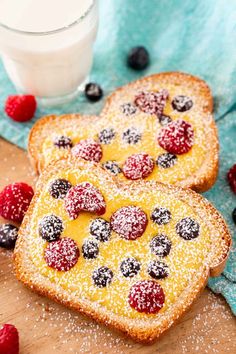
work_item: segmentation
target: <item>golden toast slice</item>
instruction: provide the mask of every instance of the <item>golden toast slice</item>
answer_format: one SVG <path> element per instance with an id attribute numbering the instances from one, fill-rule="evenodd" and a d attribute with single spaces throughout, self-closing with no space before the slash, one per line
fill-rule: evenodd
<path id="1" fill-rule="evenodd" d="M 231 244 L 231 239 L 227 226 L 218 211 L 205 199 L 191 190 L 152 181 L 143 181 L 123 182 L 116 179 L 96 164 L 75 158 L 57 160 L 47 167 L 39 178 L 34 197 L 22 224 L 14 253 L 15 268 L 18 279 L 35 291 L 89 316 L 106 325 L 116 328 L 135 340 L 143 342 L 151 342 L 172 325 L 189 307 L 206 284 L 208 277 L 219 275 L 223 270 Z"/>

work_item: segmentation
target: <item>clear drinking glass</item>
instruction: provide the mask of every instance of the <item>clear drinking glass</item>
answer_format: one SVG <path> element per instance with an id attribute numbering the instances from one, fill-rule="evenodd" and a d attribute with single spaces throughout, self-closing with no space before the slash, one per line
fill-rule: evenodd
<path id="1" fill-rule="evenodd" d="M 98 25 L 98 5 L 96 0 L 88 2 L 89 6 L 81 17 L 64 27 L 47 31 L 33 32 L 12 28 L 3 23 L 0 23 L 0 50 L 3 62 L 7 73 L 17 90 L 22 93 L 33 94 L 43 105 L 50 105 L 59 104 L 69 100 L 76 95 L 79 89 L 87 79 L 92 65 L 93 54 L 92 49 L 96 36 Z M 56 10 L 51 16 L 57 16 Z"/>

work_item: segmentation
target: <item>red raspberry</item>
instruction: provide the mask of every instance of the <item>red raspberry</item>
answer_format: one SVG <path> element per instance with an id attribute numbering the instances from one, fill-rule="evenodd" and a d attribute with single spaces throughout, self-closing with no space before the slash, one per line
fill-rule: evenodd
<path id="1" fill-rule="evenodd" d="M 55 269 L 59 271 L 67 271 L 71 269 L 77 262 L 80 254 L 79 249 L 75 241 L 70 238 L 66 237 L 49 243 L 45 250 L 44 255 L 45 260 L 48 266 Z"/>
<path id="2" fill-rule="evenodd" d="M 71 150 L 73 155 L 77 157 L 80 157 L 86 160 L 91 161 L 98 162 L 101 160 L 102 156 L 102 149 L 101 145 L 94 140 L 92 139 L 85 139 L 87 140 L 82 140 L 76 145 Z"/>
<path id="3" fill-rule="evenodd" d="M 137 153 L 139 154 L 130 155 L 132 156 L 128 157 L 124 164 L 123 168 L 123 172 L 126 178 L 133 180 L 144 178 L 150 175 L 152 172 L 154 168 L 154 162 L 153 160 L 148 154 L 144 153 Z"/>
<path id="4" fill-rule="evenodd" d="M 190 123 L 180 119 L 179 120 L 173 121 L 161 129 L 158 138 L 159 145 L 170 153 L 175 154 L 183 154 L 188 152 L 192 147 L 194 143 L 194 131 Z"/>
<path id="5" fill-rule="evenodd" d="M 163 111 L 167 101 L 169 94 L 167 90 L 162 90 L 158 92 L 154 92 L 144 91 L 139 93 L 135 98 L 134 102 L 137 107 L 142 111 L 146 113 L 153 114 L 160 116 L 163 114 Z"/>
<path id="6" fill-rule="evenodd" d="M 0 328 L 0 353 L 3 354 L 19 354 L 19 337 L 18 332 L 15 326 L 10 324 L 4 324 L 2 328 Z"/>
<path id="7" fill-rule="evenodd" d="M 67 194 L 65 198 L 65 207 L 69 215 L 72 219 L 76 219 L 81 211 L 85 211 L 93 213 L 97 215 L 101 215 L 105 213 L 106 207 L 105 201 L 102 195 L 98 189 L 94 186 L 88 182 L 83 182 L 70 189 Z"/>
<path id="8" fill-rule="evenodd" d="M 35 97 L 31 95 L 15 95 L 13 96 L 9 96 L 6 101 L 5 104 L 5 111 L 7 115 L 15 121 L 20 122 L 25 122 L 33 118 L 34 115 L 36 110 L 37 104 Z"/>
<path id="9" fill-rule="evenodd" d="M 21 222 L 28 208 L 32 198 L 34 194 L 32 187 L 25 183 L 18 182 L 9 185 L 4 188 L 0 194 L 0 215 L 7 220 L 11 220 L 15 222 Z"/>
<path id="10" fill-rule="evenodd" d="M 112 230 L 119 234 L 122 237 L 128 240 L 134 240 L 141 236 L 144 232 L 147 226 L 148 221 L 146 215 L 144 211 L 138 207 L 134 206 L 126 206 L 128 207 L 123 207 L 117 210 L 111 217 L 111 226 Z"/>
<path id="11" fill-rule="evenodd" d="M 236 193 L 236 164 L 234 164 L 230 169 L 227 174 L 227 178 L 232 191 L 235 193 Z"/>
<path id="12" fill-rule="evenodd" d="M 165 301 L 165 295 L 163 290 L 159 283 L 151 280 L 143 280 L 137 282 L 131 287 L 128 300 L 130 305 L 134 309 L 139 312 L 143 312 L 147 314 L 154 314 L 158 313 L 161 308 L 162 308 Z"/>

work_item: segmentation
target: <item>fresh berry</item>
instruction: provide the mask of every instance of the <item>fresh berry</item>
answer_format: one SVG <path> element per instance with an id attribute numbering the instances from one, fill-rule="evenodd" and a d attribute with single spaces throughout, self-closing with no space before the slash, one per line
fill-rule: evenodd
<path id="1" fill-rule="evenodd" d="M 150 114 L 159 116 L 163 114 L 163 111 L 167 101 L 169 94 L 167 90 L 162 90 L 158 92 L 154 92 L 144 91 L 139 93 L 135 98 L 134 102 L 135 104 L 142 112 Z"/>
<path id="2" fill-rule="evenodd" d="M 105 266 L 102 266 L 94 271 L 92 277 L 94 283 L 97 287 L 102 288 L 108 286 L 111 282 L 113 277 L 113 273 L 112 270 Z"/>
<path id="3" fill-rule="evenodd" d="M 151 215 L 151 220 L 155 223 L 159 225 L 163 225 L 169 223 L 171 219 L 171 213 L 167 208 L 163 207 L 159 207 L 154 209 Z"/>
<path id="4" fill-rule="evenodd" d="M 236 208 L 235 208 L 232 213 L 232 218 L 235 224 L 236 224 Z"/>
<path id="5" fill-rule="evenodd" d="M 135 180 L 147 177 L 151 174 L 154 168 L 154 162 L 153 160 L 148 154 L 144 153 L 137 153 L 127 158 L 123 167 L 123 172 L 126 178 L 128 179 Z"/>
<path id="6" fill-rule="evenodd" d="M 120 173 L 122 172 L 122 171 L 117 162 L 115 161 L 107 161 L 102 164 L 102 167 L 111 173 L 116 176 Z"/>
<path id="7" fill-rule="evenodd" d="M 15 121 L 20 122 L 24 122 L 28 121 L 33 118 L 34 115 L 36 110 L 37 104 L 34 96 L 30 95 L 16 95 L 12 96 L 9 96 L 6 101 L 5 104 L 5 111 L 8 116 Z"/>
<path id="8" fill-rule="evenodd" d="M 173 98 L 172 105 L 173 109 L 178 111 L 179 112 L 183 112 L 187 111 L 191 109 L 193 105 L 193 101 L 188 97 L 183 95 L 179 95 Z"/>
<path id="9" fill-rule="evenodd" d="M 138 46 L 131 49 L 128 54 L 127 63 L 130 68 L 137 70 L 142 70 L 146 68 L 149 64 L 150 59 L 149 58 L 149 54 L 146 48 L 142 46 Z"/>
<path id="10" fill-rule="evenodd" d="M 141 135 L 139 131 L 136 128 L 132 127 L 130 128 L 129 128 L 125 131 L 123 133 L 122 137 L 123 141 L 127 144 L 137 144 L 141 139 Z"/>
<path id="11" fill-rule="evenodd" d="M 150 245 L 150 249 L 152 253 L 160 257 L 166 257 L 170 252 L 172 244 L 171 242 L 166 235 L 162 234 L 159 234 L 151 240 Z"/>
<path id="12" fill-rule="evenodd" d="M 199 236 L 200 227 L 198 222 L 193 219 L 189 217 L 186 217 L 179 221 L 176 226 L 176 231 L 178 235 L 186 240 L 190 240 L 194 239 Z"/>
<path id="13" fill-rule="evenodd" d="M 112 214 L 111 219 L 111 226 L 112 230 L 119 234 L 122 237 L 128 240 L 135 240 L 141 236 L 144 232 L 147 226 L 148 221 L 146 215 L 144 211 L 138 207 L 134 206 L 126 206 L 128 207 L 123 207 L 117 210 L 116 212 Z"/>
<path id="14" fill-rule="evenodd" d="M 141 267 L 140 264 L 140 262 L 136 259 L 132 257 L 130 257 L 123 260 L 120 266 L 120 269 L 124 277 L 133 277 L 138 274 L 139 271 Z"/>
<path id="15" fill-rule="evenodd" d="M 62 233 L 64 229 L 62 219 L 52 214 L 51 215 L 47 215 L 42 218 L 39 223 L 39 233 L 42 238 L 47 241 L 50 242 L 58 240 Z"/>
<path id="16" fill-rule="evenodd" d="M 72 141 L 69 137 L 65 136 L 61 135 L 63 136 L 57 136 L 54 140 L 53 144 L 59 148 L 68 149 L 69 149 L 73 146 Z"/>
<path id="17" fill-rule="evenodd" d="M 8 249 L 13 249 L 15 245 L 16 240 L 18 236 L 18 228 L 15 226 L 11 224 L 4 224 L 0 225 L 0 247 L 2 247 Z"/>
<path id="18" fill-rule="evenodd" d="M 169 153 L 164 153 L 160 155 L 159 155 L 156 161 L 157 166 L 164 169 L 172 167 L 176 164 L 177 160 L 177 156 L 173 154 Z"/>
<path id="19" fill-rule="evenodd" d="M 105 201 L 102 195 L 98 189 L 89 182 L 83 182 L 71 188 L 68 192 L 65 198 L 65 207 L 69 215 L 72 219 L 76 219 L 81 211 L 91 212 L 97 215 L 101 215 L 105 213 L 106 207 Z"/>
<path id="20" fill-rule="evenodd" d="M 94 236 L 98 241 L 105 242 L 109 240 L 111 235 L 111 227 L 109 222 L 101 218 L 97 218 L 93 220 L 90 225 L 90 234 Z"/>
<path id="21" fill-rule="evenodd" d="M 142 280 L 137 282 L 131 287 L 129 295 L 128 301 L 131 307 L 135 309 L 136 311 L 148 314 L 154 314 L 158 313 L 161 308 L 162 308 L 165 301 L 165 295 L 163 290 L 161 286 L 156 281 L 148 280 Z"/>
<path id="22" fill-rule="evenodd" d="M 121 111 L 124 115 L 128 116 L 132 115 L 136 113 L 137 109 L 132 103 L 124 103 L 126 104 L 122 104 L 121 107 L 120 105 Z"/>
<path id="23" fill-rule="evenodd" d="M 172 120 L 170 116 L 162 114 L 163 115 L 158 116 L 159 123 L 163 126 L 164 126 L 172 122 Z"/>
<path id="24" fill-rule="evenodd" d="M 0 353 L 3 354 L 19 354 L 19 335 L 17 330 L 15 326 L 10 324 L 4 324 L 2 328 L 0 328 Z"/>
<path id="25" fill-rule="evenodd" d="M 64 179 L 56 179 L 50 184 L 49 188 L 49 192 L 52 197 L 56 199 L 64 199 L 68 191 L 72 186 L 68 180 Z"/>
<path id="26" fill-rule="evenodd" d="M 79 249 L 77 246 L 76 242 L 70 238 L 66 237 L 60 239 L 56 241 L 54 241 L 48 244 L 45 250 L 44 255 L 45 260 L 48 266 L 55 269 L 59 271 L 68 271 L 77 263 L 79 256 Z"/>
<path id="27" fill-rule="evenodd" d="M 107 129 L 103 129 L 98 135 L 98 138 L 101 144 L 105 144 L 106 145 L 110 144 L 114 137 L 115 137 L 115 133 L 113 129 L 111 128 L 105 128 Z"/>
<path id="28" fill-rule="evenodd" d="M 21 222 L 30 204 L 32 198 L 34 194 L 32 187 L 25 183 L 20 182 L 16 182 L 5 187 L 0 194 L 0 215 L 7 220 L 11 220 L 15 222 Z"/>
<path id="29" fill-rule="evenodd" d="M 164 149 L 173 154 L 183 154 L 188 152 L 192 147 L 194 143 L 194 131 L 191 124 L 183 120 L 179 119 L 180 120 L 173 121 L 161 129 L 158 138 L 159 145 Z"/>
<path id="30" fill-rule="evenodd" d="M 82 140 L 76 145 L 72 148 L 72 154 L 77 157 L 83 158 L 84 160 L 98 162 L 101 160 L 102 156 L 102 149 L 100 144 L 94 140 L 92 139 L 85 139 L 87 140 Z"/>
<path id="31" fill-rule="evenodd" d="M 103 91 L 100 85 L 99 85 L 95 83 L 87 83 L 85 87 L 85 94 L 88 100 L 95 102 L 101 99 L 103 95 Z"/>
<path id="32" fill-rule="evenodd" d="M 232 191 L 236 194 L 236 164 L 234 164 L 230 169 L 227 174 L 228 181 Z"/>
<path id="33" fill-rule="evenodd" d="M 157 279 L 161 279 L 166 278 L 169 274 L 169 270 L 167 265 L 163 262 L 156 260 L 154 260 L 150 262 L 148 266 L 148 273 L 152 278 Z"/>
<path id="34" fill-rule="evenodd" d="M 97 258 L 97 257 L 99 253 L 99 246 L 97 241 L 95 240 L 88 239 L 87 241 L 86 239 L 82 246 L 82 253 L 84 258 L 87 259 L 93 259 Z"/>

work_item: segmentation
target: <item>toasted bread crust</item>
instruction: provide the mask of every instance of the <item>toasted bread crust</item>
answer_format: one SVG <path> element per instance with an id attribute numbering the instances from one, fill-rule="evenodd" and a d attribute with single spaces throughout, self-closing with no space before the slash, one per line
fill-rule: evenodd
<path id="1" fill-rule="evenodd" d="M 187 82 L 191 86 L 191 90 L 196 96 L 201 98 L 202 105 L 201 109 L 206 114 L 205 129 L 206 137 L 209 147 L 204 162 L 200 168 L 192 175 L 183 180 L 180 181 L 176 184 L 184 188 L 190 188 L 198 192 L 203 192 L 208 190 L 215 183 L 218 172 L 218 161 L 219 149 L 217 129 L 212 113 L 213 109 L 213 100 L 210 88 L 203 80 L 191 75 L 178 72 L 167 72 L 165 73 L 155 74 L 130 83 L 118 89 L 107 98 L 105 106 L 101 113 L 100 117 L 90 116 L 82 116 L 78 114 L 72 114 L 60 116 L 56 116 L 52 115 L 41 118 L 33 127 L 30 133 L 28 143 L 28 151 L 30 159 L 35 169 L 39 173 L 43 170 L 44 166 L 40 152 L 40 147 L 44 138 L 48 135 L 48 131 L 53 130 L 53 125 L 56 121 L 60 120 L 62 126 L 66 126 L 69 121 L 73 121 L 75 125 L 92 124 L 97 120 L 102 119 L 106 114 L 109 109 L 111 102 L 115 99 L 116 95 L 129 89 L 129 87 L 133 87 L 137 84 L 143 83 L 145 84 L 148 80 L 174 84 L 179 85 Z"/>
<path id="2" fill-rule="evenodd" d="M 158 320 L 154 318 L 140 320 L 134 319 L 129 319 L 118 315 L 109 310 L 104 307 L 86 299 L 77 298 L 74 294 L 64 289 L 53 283 L 46 277 L 41 274 L 38 274 L 37 269 L 32 261 L 29 253 L 27 228 L 30 222 L 31 216 L 40 194 L 41 187 L 52 177 L 55 170 L 65 170 L 68 166 L 68 160 L 63 159 L 53 163 L 53 168 L 49 165 L 39 179 L 36 192 L 31 204 L 22 224 L 14 253 L 15 270 L 18 279 L 33 290 L 58 302 L 89 316 L 99 322 L 121 331 L 133 339 L 145 343 L 149 343 L 156 339 L 176 321 L 189 307 L 199 294 L 206 284 L 209 275 L 215 276 L 220 274 L 225 264 L 231 244 L 231 238 L 227 227 L 223 219 L 217 210 L 205 199 L 193 191 L 170 185 L 166 185 L 151 181 L 143 181 L 124 183 L 119 183 L 99 166 L 92 163 L 76 159 L 70 161 L 74 168 L 88 169 L 93 173 L 106 175 L 107 182 L 116 188 L 127 189 L 132 193 L 132 189 L 140 188 L 143 190 L 152 188 L 154 192 L 157 190 L 173 195 L 189 204 L 202 217 L 209 227 L 212 235 L 215 238 L 214 243 L 206 261 L 200 270 L 196 274 L 192 281 L 191 285 L 184 290 L 176 303 L 164 313 Z"/>

